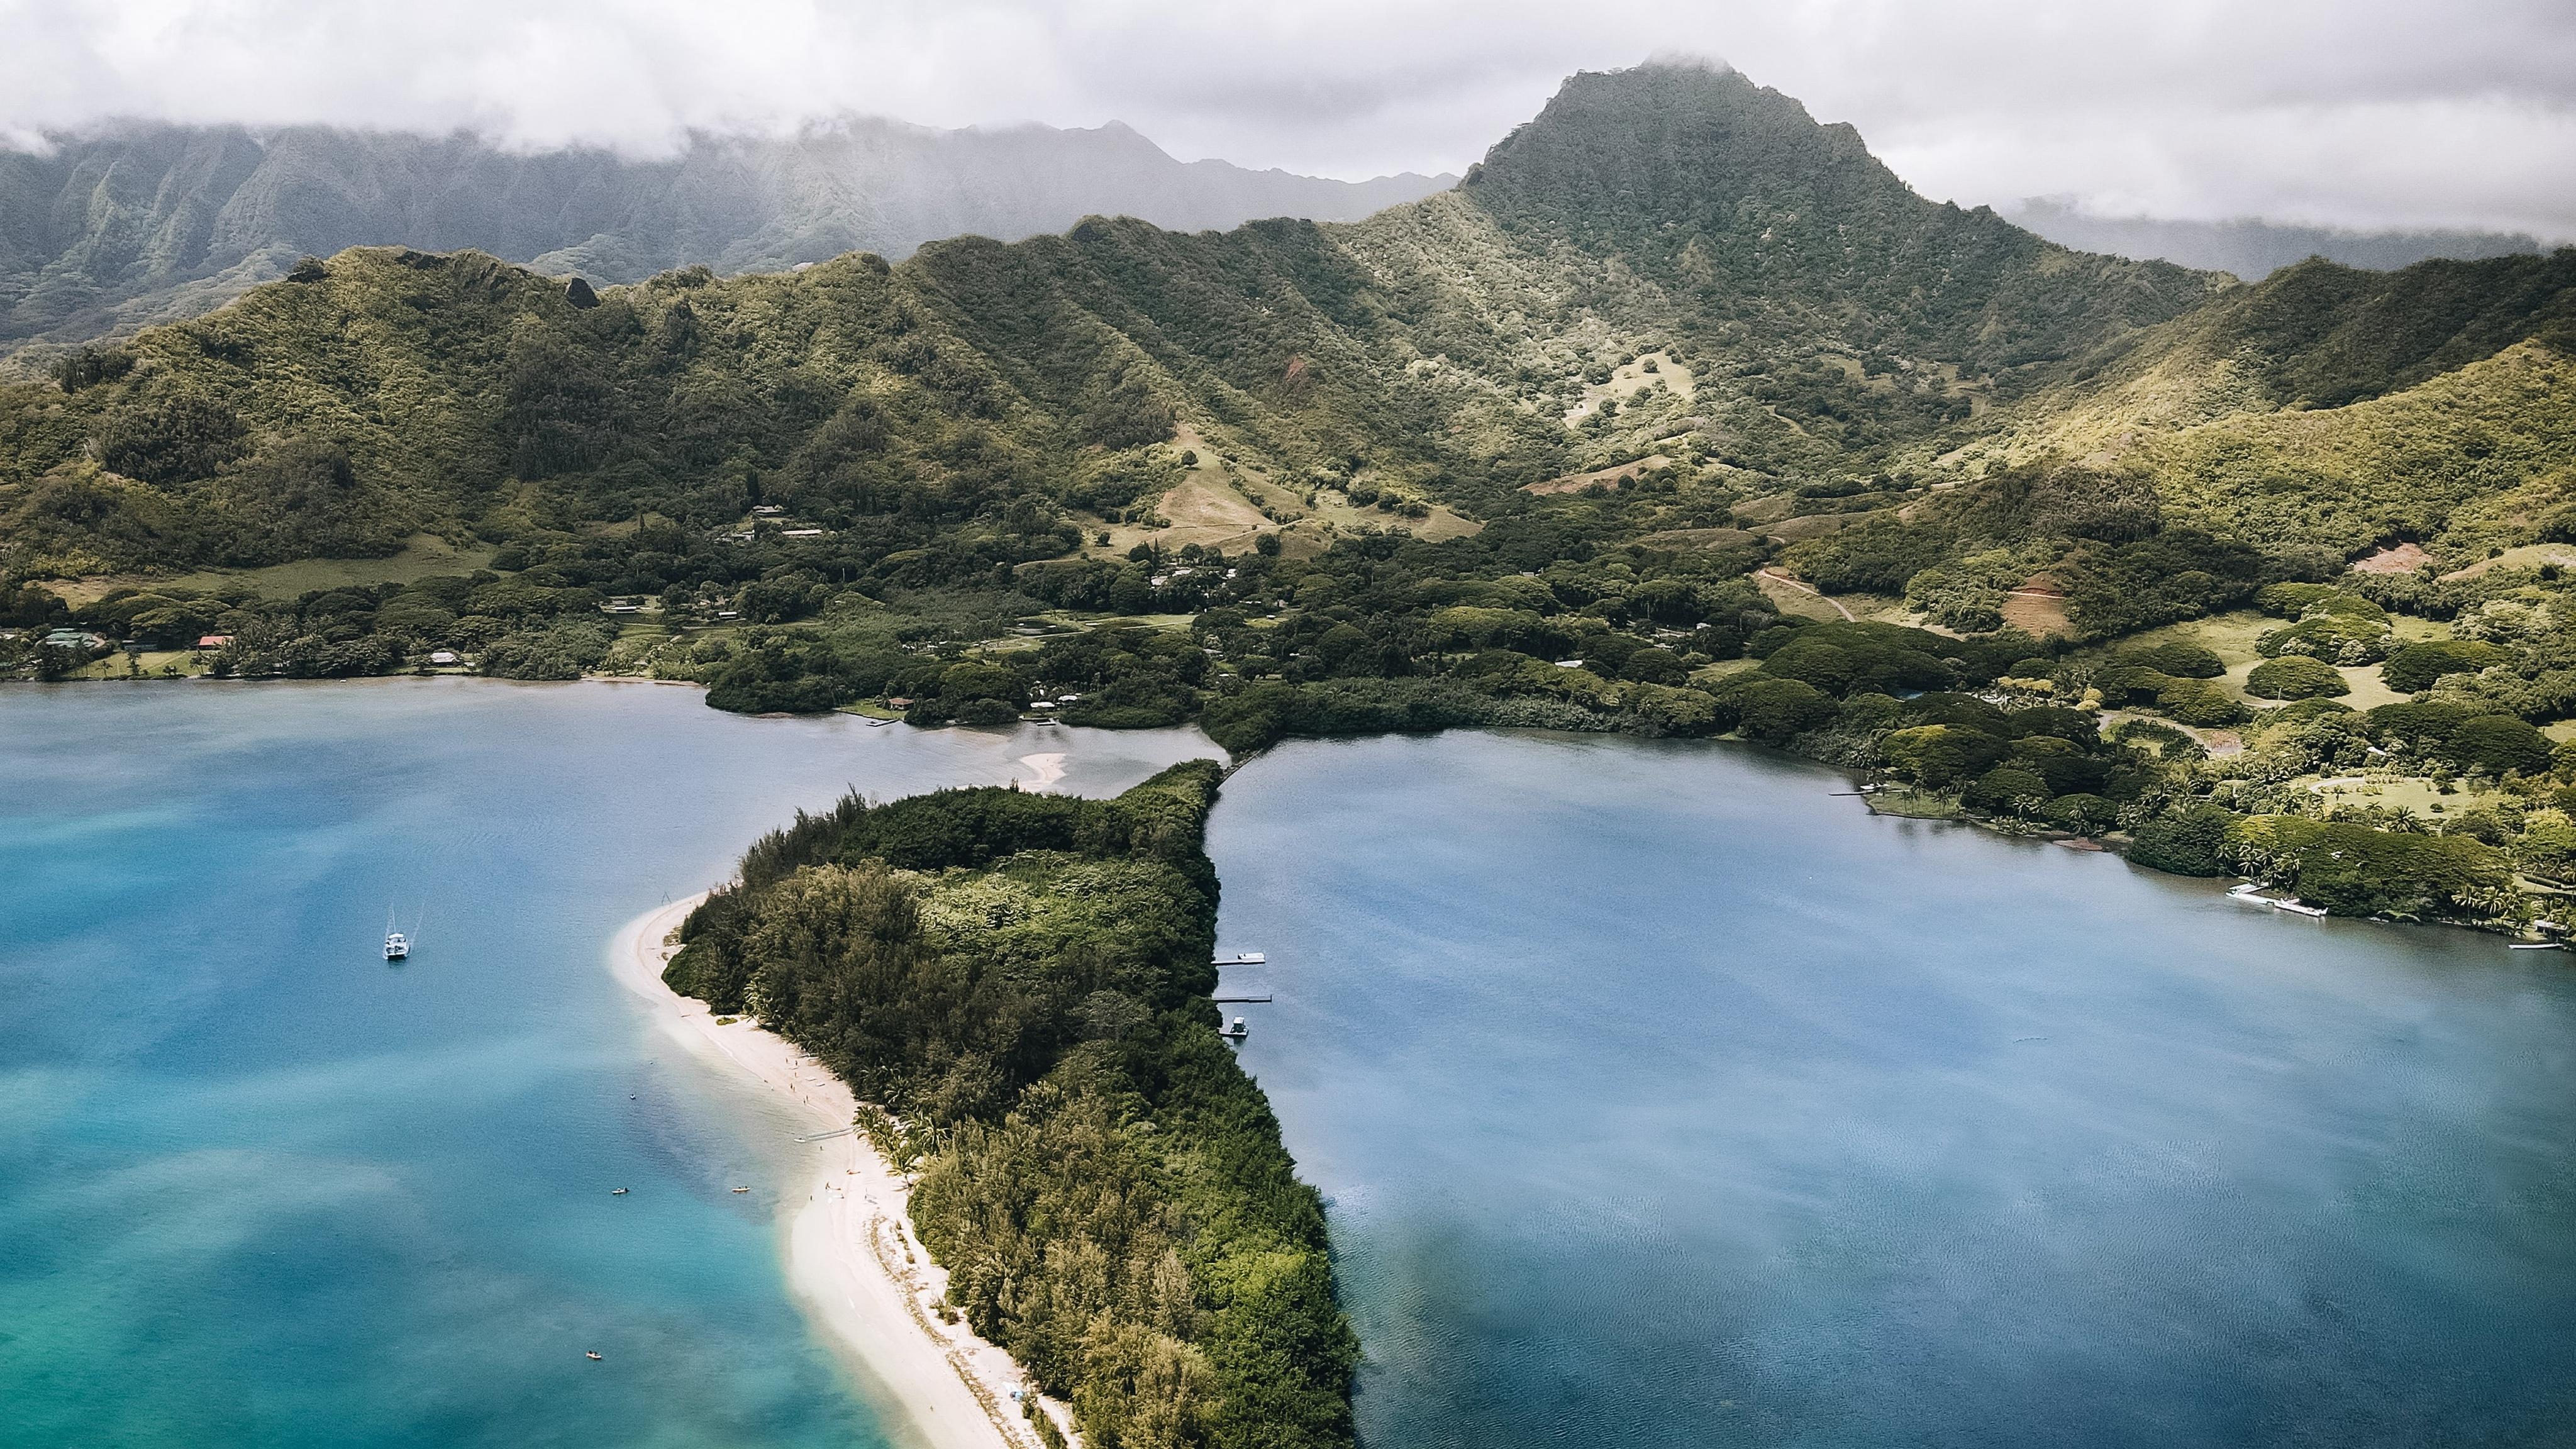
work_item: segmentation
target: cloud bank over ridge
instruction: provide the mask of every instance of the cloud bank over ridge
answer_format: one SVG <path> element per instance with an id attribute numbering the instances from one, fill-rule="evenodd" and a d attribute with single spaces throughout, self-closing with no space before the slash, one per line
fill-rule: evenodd
<path id="1" fill-rule="evenodd" d="M 2125 7 L 1972 0 L 1932 7 L 1892 0 L 1788 0 L 1764 6 L 1609 0 L 1578 7 L 1529 0 L 1309 0 L 1293 7 L 1154 0 L 739 0 L 720 8 L 678 0 L 456 0 L 434 7 L 365 0 L 0 0 L 0 127 L 20 139 L 113 116 L 262 125 L 313 122 L 441 132 L 461 127 L 523 147 L 602 142 L 636 155 L 670 152 L 690 130 L 782 132 L 814 118 L 860 113 L 953 127 L 1027 119 L 1077 127 L 1124 119 L 1175 153 L 1348 178 L 1461 169 L 1577 69 L 1612 69 L 1660 52 L 1720 56 L 1828 119 L 1853 121 L 1887 161 L 1925 193 L 1970 204 L 2070 195 L 2103 212 L 2203 218 L 2251 215 L 2360 227 L 2489 227 L 2576 240 L 2576 14 L 2561 0 L 2470 0 L 2438 7 L 2384 0 L 2285 0 L 2258 8 L 2199 0 Z"/>

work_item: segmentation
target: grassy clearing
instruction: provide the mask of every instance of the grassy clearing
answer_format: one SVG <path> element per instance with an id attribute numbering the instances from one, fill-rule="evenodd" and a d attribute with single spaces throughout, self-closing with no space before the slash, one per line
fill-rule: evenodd
<path id="1" fill-rule="evenodd" d="M 1346 535 L 1372 529 L 1379 532 L 1404 532 L 1426 541 L 1471 536 L 1482 531 L 1484 524 L 1463 517 L 1443 505 L 1432 505 L 1428 516 L 1417 520 L 1381 510 L 1356 506 L 1337 490 L 1322 490 L 1310 511 L 1309 526 L 1324 525 Z"/>
<path id="2" fill-rule="evenodd" d="M 1150 543 L 1170 551 L 1192 543 L 1235 555 L 1251 550 L 1259 533 L 1279 528 L 1237 484 L 1215 446 L 1189 423 L 1178 424 L 1171 445 L 1175 452 L 1196 455 L 1180 484 L 1165 491 L 1150 507 L 1167 525 L 1153 529 L 1130 522 L 1106 526 L 1089 518 L 1082 522 L 1087 538 L 1095 540 L 1104 527 L 1110 536 L 1108 544 L 1090 543 L 1084 551 L 1091 556 L 1121 558 L 1140 543 Z"/>
<path id="3" fill-rule="evenodd" d="M 2309 776 L 2293 782 L 2325 798 L 2331 804 L 2363 804 L 2400 810 L 2427 819 L 2464 813 L 2492 806 L 2501 798 L 2497 792 L 2475 789 L 2463 781 L 2445 794 L 2428 779 L 2374 772 L 2323 778 Z"/>
<path id="4" fill-rule="evenodd" d="M 1844 606 L 1856 620 L 1895 623 L 1908 627 L 1920 627 L 1913 612 L 1901 597 L 1855 592 L 1833 595 L 1834 601 Z M 1934 629 L 1927 632 L 1944 633 L 1948 631 Z"/>
<path id="5" fill-rule="evenodd" d="M 1965 812 L 1959 802 L 1946 796 L 1906 789 L 1892 789 L 1865 796 L 1865 802 L 1872 813 L 1910 819 L 1953 820 L 1961 818 Z"/>
<path id="6" fill-rule="evenodd" d="M 2219 615 L 2157 628 L 2077 652 L 2075 657 L 2098 662 L 2114 653 L 2176 641 L 2196 643 L 2216 653 L 2228 669 L 2216 683 L 2257 711 L 2277 707 L 2278 703 L 2245 694 L 2245 680 L 2254 667 L 2264 661 L 2256 646 L 2261 634 L 2286 622 L 2253 610 L 2238 610 Z M 2350 689 L 2339 701 L 2360 712 L 2410 698 L 2387 688 L 2377 664 L 2338 667 Z M 2401 644 L 2452 638 L 2449 624 L 2399 614 L 2390 618 L 2394 637 Z"/>
<path id="7" fill-rule="evenodd" d="M 2037 636 L 2071 635 L 2073 628 L 2064 595 L 2044 591 L 2024 589 L 2008 592 L 1999 612 L 2006 626 Z"/>
<path id="8" fill-rule="evenodd" d="M 1476 535 L 1485 525 L 1436 503 L 1421 520 L 1354 506 L 1337 490 L 1323 489 L 1310 504 L 1305 493 L 1269 478 L 1258 465 L 1227 463 L 1199 431 L 1185 424 L 1176 429 L 1173 448 L 1198 456 L 1181 483 L 1165 491 L 1152 505 L 1164 526 L 1147 527 L 1132 523 L 1111 524 L 1087 514 L 1076 518 L 1087 540 L 1082 554 L 1095 559 L 1122 559 L 1140 543 L 1172 551 L 1193 543 L 1234 557 L 1251 551 L 1265 532 L 1279 535 L 1285 558 L 1307 559 L 1326 551 L 1335 535 L 1362 531 L 1403 532 L 1431 542 Z"/>
<path id="9" fill-rule="evenodd" d="M 1521 491 L 1540 495 L 1578 492 L 1595 483 L 1615 488 L 1621 479 L 1638 477 L 1655 469 L 1667 466 L 1673 461 L 1669 455 L 1659 452 L 1631 461 L 1524 485 Z"/>
<path id="10" fill-rule="evenodd" d="M 425 577 L 466 574 L 488 566 L 495 550 L 485 547 L 459 548 L 432 534 L 413 535 L 400 553 L 381 559 L 310 559 L 256 569 L 211 569 L 170 577 L 107 574 L 47 586 L 76 608 L 92 603 L 121 588 L 181 588 L 205 592 L 231 587 L 248 587 L 266 599 L 292 599 L 311 592 L 341 587 L 412 583 Z"/>
<path id="11" fill-rule="evenodd" d="M 1690 679 L 1693 684 L 1705 688 L 1729 676 L 1758 669 L 1760 661 L 1746 658 L 1739 658 L 1714 662 L 1692 671 Z"/>
<path id="12" fill-rule="evenodd" d="M 180 677 L 192 677 L 206 672 L 192 651 L 144 651 L 131 666 L 126 654 L 120 651 L 85 665 L 63 677 L 72 680 L 124 680 L 136 677 L 134 669 L 139 666 L 140 678 L 149 679 L 174 677 L 163 671 L 175 669 Z"/>
<path id="13" fill-rule="evenodd" d="M 1821 621 L 1837 621 L 1846 618 L 1844 609 L 1836 607 L 1836 602 L 1808 587 L 1765 571 L 1753 575 L 1754 581 L 1779 613 L 1804 617 Z"/>
<path id="14" fill-rule="evenodd" d="M 1402 526 L 1417 538 L 1429 542 L 1439 542 L 1454 538 L 1471 537 L 1481 533 L 1485 526 L 1483 522 L 1467 518 L 1442 505 L 1433 505 L 1427 518 L 1416 520 L 1403 520 Z"/>
<path id="15" fill-rule="evenodd" d="M 1107 627 L 1142 627 L 1166 630 L 1187 630 L 1194 625 L 1196 616 L 1189 614 L 1156 614 L 1127 616 L 1106 614 L 1094 614 L 1058 609 L 1031 616 L 1055 628 L 1078 632 Z M 1033 638 L 1026 641 L 1029 648 L 1042 641 Z"/>
<path id="16" fill-rule="evenodd" d="M 2444 581 L 2456 581 L 2476 578 L 2496 569 L 2535 568 L 2553 563 L 2563 568 L 2576 567 L 2576 547 L 2558 543 L 2540 543 L 2507 548 L 2495 555 L 2441 576 Z"/>
<path id="17" fill-rule="evenodd" d="M 1658 383 L 1685 402 L 1696 397 L 1695 376 L 1688 367 L 1677 362 L 1668 354 L 1661 351 L 1642 355 L 1615 369 L 1607 383 L 1587 385 L 1582 397 L 1565 415 L 1564 421 L 1570 426 L 1579 422 L 1599 408 L 1603 400 L 1614 396 L 1626 401 L 1642 391 L 1655 392 Z M 1648 362 L 1654 363 L 1653 371 L 1648 369 Z"/>
<path id="18" fill-rule="evenodd" d="M 2380 666 L 2374 665 L 2345 666 L 2338 668 L 2350 687 L 2350 693 L 2341 697 L 2341 701 L 2356 710 L 2366 711 L 2384 705 L 2406 701 L 2412 696 L 2389 689 L 2381 677 Z"/>
<path id="19" fill-rule="evenodd" d="M 2113 650 L 2140 649 L 2175 641 L 2196 643 L 2213 651 L 2230 667 L 2231 677 L 2240 684 L 2243 672 L 2262 659 L 2255 642 L 2263 631 L 2281 626 L 2283 622 L 2249 608 L 2148 630 L 2086 652 L 2093 658 L 2107 657 Z"/>

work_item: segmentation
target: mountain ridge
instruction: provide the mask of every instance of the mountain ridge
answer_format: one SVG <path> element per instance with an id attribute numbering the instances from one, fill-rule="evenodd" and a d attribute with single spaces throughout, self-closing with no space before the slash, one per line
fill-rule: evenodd
<path id="1" fill-rule="evenodd" d="M 1659 535 L 1726 530 L 1750 520 L 1790 542 L 1865 521 L 1918 551 L 1951 546 L 1902 522 L 1948 506 L 1922 494 L 2057 456 L 2155 470 L 2137 440 L 2230 417 L 2330 409 L 2401 393 L 2531 340 L 2563 345 L 2571 254 L 2361 272 L 2316 262 L 2256 285 L 2069 251 L 1982 210 L 1917 196 L 1842 128 L 1735 72 L 1671 65 L 1575 76 L 1451 190 L 1344 224 L 1255 222 L 1229 231 L 1172 232 L 1135 219 L 1091 218 L 1018 244 L 965 236 L 926 244 L 911 259 L 857 253 L 798 272 L 720 278 L 709 268 L 569 297 L 537 275 L 475 255 L 360 249 L 258 291 L 226 311 L 73 361 L 63 386 L 23 394 L 7 442 L 7 564 L 18 572 L 264 562 L 351 548 L 376 552 L 420 529 L 486 537 L 652 513 L 695 527 L 738 516 L 747 499 L 779 501 L 895 555 L 1011 517 L 991 538 L 1012 567 L 1135 540 L 1151 500 L 1172 484 L 1155 460 L 1177 426 L 1216 448 L 1236 494 L 1233 517 L 1312 513 L 1317 489 L 1491 521 L 1534 506 L 1522 491 L 1656 457 L 1695 479 L 1660 520 Z M 2422 528 L 2343 519 L 2319 540 Z M 2339 474 L 2262 485 L 2324 498 Z M 388 379 L 437 405 L 388 409 Z M 279 479 L 305 505 L 278 510 L 262 500 Z M 348 482 L 338 493 L 298 483 L 316 468 Z M 2319 566 L 2276 533 L 2255 546 Z M 938 565 L 906 557 L 913 582 L 938 582 Z"/>
<path id="2" fill-rule="evenodd" d="M 776 270 L 860 249 L 901 257 L 932 239 L 977 232 L 1011 240 L 1064 228 L 1090 213 L 1130 213 L 1183 230 L 1222 228 L 1262 215 L 1296 214 L 1346 220 L 1440 189 L 1452 178 L 1402 175 L 1350 183 L 1212 161 L 1180 162 L 1123 123 L 1070 131 L 1031 125 L 944 131 L 873 118 L 845 117 L 778 138 L 699 133 L 674 157 L 634 160 L 597 147 L 513 152 L 472 137 L 305 126 L 260 129 L 119 122 L 53 136 L 51 152 L 0 151 L 0 346 L 76 342 L 194 314 L 290 270 L 298 257 L 372 244 L 483 251 L 545 271 L 627 283 L 676 266 L 704 264 L 723 272 Z"/>
<path id="3" fill-rule="evenodd" d="M 2087 312 L 2075 325 L 2115 334 L 2174 315 L 2208 285 L 2169 263 L 2121 261 L 2061 249 L 1983 208 L 1968 210 L 1923 198 L 1869 151 L 1855 127 L 1816 121 L 1798 101 L 1724 66 L 1665 65 L 1573 76 L 1534 120 L 1508 134 L 1460 183 L 1509 226 L 1538 227 L 1592 247 L 1619 246 L 1631 263 L 1721 315 L 1734 312 L 1733 298 L 1756 295 L 1809 309 L 1808 325 L 1846 330 L 1853 347 L 1924 347 L 1985 368 L 2048 360 L 2057 343 L 2026 330 L 2036 314 Z M 2012 337 L 2000 350 L 1987 345 L 1999 327 Z"/>

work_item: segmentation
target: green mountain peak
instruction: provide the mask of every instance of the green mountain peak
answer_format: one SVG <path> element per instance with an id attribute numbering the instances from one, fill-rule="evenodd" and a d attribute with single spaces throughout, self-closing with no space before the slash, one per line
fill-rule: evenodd
<path id="1" fill-rule="evenodd" d="M 1508 231 L 1616 258 L 1712 324 L 1737 322 L 1770 339 L 1808 337 L 1831 347 L 1955 364 L 1977 375 L 2064 361 L 2186 310 L 2209 292 L 2213 279 L 2162 263 L 2137 263 L 2067 252 L 1992 214 L 1925 200 L 1871 154 L 1853 126 L 1817 122 L 1800 102 L 1721 65 L 1656 63 L 1571 77 L 1538 115 L 1495 146 L 1460 189 Z"/>
<path id="2" fill-rule="evenodd" d="M 1716 227 L 1767 226 L 1801 204 L 1847 207 L 1862 199 L 1882 203 L 1906 192 L 1902 182 L 1870 156 L 1854 128 L 1816 123 L 1801 103 L 1724 66 L 1658 62 L 1620 71 L 1579 73 L 1568 79 L 1537 116 L 1497 143 L 1461 185 L 1497 215 L 1594 226 L 1632 217 Z M 1748 204 L 1759 209 L 1750 217 L 1735 214 Z"/>

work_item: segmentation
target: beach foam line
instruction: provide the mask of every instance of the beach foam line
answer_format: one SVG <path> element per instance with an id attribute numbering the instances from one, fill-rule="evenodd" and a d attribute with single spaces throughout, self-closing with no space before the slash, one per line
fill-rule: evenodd
<path id="1" fill-rule="evenodd" d="M 902 1421 L 885 1426 L 899 1441 L 923 1449 L 1043 1449 L 1009 1395 L 1025 1378 L 1009 1355 L 962 1324 L 943 1324 L 932 1311 L 946 1291 L 946 1275 L 909 1229 L 908 1184 L 861 1133 L 814 1142 L 815 1164 L 802 1199 L 787 1206 L 784 1236 L 788 1281 L 805 1310 L 899 1413 Z M 655 1024 L 705 1062 L 761 1082 L 811 1115 L 817 1130 L 849 1127 L 858 1106 L 848 1086 L 785 1039 L 744 1018 L 722 1025 L 707 1004 L 673 992 L 661 979 L 680 923 L 704 893 L 643 913 L 618 931 L 607 952 L 612 973 L 646 1005 Z M 1065 1405 L 1043 1400 L 1042 1406 L 1075 1444 Z"/>

